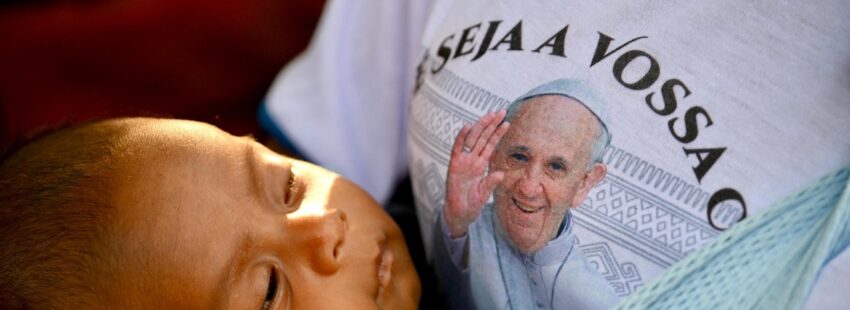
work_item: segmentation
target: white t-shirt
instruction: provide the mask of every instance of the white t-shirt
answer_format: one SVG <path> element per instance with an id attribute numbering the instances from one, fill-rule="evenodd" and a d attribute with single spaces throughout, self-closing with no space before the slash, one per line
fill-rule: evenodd
<path id="1" fill-rule="evenodd" d="M 594 261 L 622 296 L 628 295 L 741 219 L 759 212 L 827 173 L 850 163 L 850 35 L 850 2 L 824 1 L 797 3 L 720 1 L 663 3 L 648 1 L 573 2 L 564 1 L 502 2 L 468 0 L 406 3 L 387 2 L 330 2 L 316 38 L 307 53 L 283 72 L 269 94 L 267 110 L 293 142 L 311 157 L 359 183 L 379 199 L 386 199 L 395 180 L 409 165 L 425 247 L 430 251 L 433 221 L 444 200 L 445 177 L 451 143 L 463 123 L 472 123 L 486 112 L 498 110 L 533 87 L 562 77 L 591 83 L 606 100 L 613 143 L 603 157 L 609 173 L 575 212 L 576 234 L 589 260 Z M 848 278 L 834 279 L 835 285 L 817 285 L 816 299 L 842 298 L 827 291 L 848 287 Z M 829 269 L 846 275 L 850 261 L 845 253 Z"/>

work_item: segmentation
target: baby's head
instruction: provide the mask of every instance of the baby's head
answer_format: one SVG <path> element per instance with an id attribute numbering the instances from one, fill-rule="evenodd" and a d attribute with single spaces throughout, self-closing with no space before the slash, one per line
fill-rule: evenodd
<path id="1" fill-rule="evenodd" d="M 4 160 L 0 172 L 0 306 L 20 308 L 84 307 L 93 308 L 165 308 L 314 309 L 415 308 L 421 289 L 400 230 L 374 200 L 354 184 L 322 168 L 278 155 L 249 138 L 234 137 L 208 124 L 187 121 L 152 119 L 115 119 L 61 131 L 31 143 Z"/>

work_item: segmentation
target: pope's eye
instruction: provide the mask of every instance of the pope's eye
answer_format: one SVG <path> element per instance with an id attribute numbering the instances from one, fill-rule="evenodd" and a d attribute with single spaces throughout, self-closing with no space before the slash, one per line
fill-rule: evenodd
<path id="1" fill-rule="evenodd" d="M 515 169 L 525 167 L 528 163 L 530 158 L 528 154 L 524 152 L 520 151 L 509 151 L 506 158 L 505 162 L 508 168 Z"/>
<path id="2" fill-rule="evenodd" d="M 514 154 L 510 154 L 510 157 L 515 160 L 522 161 L 524 161 L 523 162 L 528 160 L 528 158 L 525 154 L 519 153 L 512 153 Z"/>
<path id="3" fill-rule="evenodd" d="M 566 169 L 564 165 L 562 163 L 554 162 L 549 164 L 550 168 L 551 169 L 555 171 L 562 171 Z"/>
<path id="4" fill-rule="evenodd" d="M 264 300 L 262 310 L 266 310 L 270 309 L 274 302 L 277 295 L 278 287 L 277 273 L 273 268 L 270 273 L 269 281 L 265 298 Z"/>

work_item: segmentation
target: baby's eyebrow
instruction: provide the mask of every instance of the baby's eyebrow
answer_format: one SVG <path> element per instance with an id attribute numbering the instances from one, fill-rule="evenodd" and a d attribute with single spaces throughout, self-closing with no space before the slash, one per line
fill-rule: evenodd
<path id="1" fill-rule="evenodd" d="M 250 192 L 257 198 L 264 200 L 265 195 L 263 190 L 260 185 L 260 183 L 265 181 L 257 177 L 261 174 L 259 174 L 256 157 L 256 146 L 258 143 L 250 136 L 241 136 L 240 139 L 245 142 L 245 155 L 242 162 L 247 166 L 249 179 L 247 181 L 250 185 Z"/>
<path id="2" fill-rule="evenodd" d="M 244 273 L 251 256 L 251 250 L 256 244 L 249 234 L 244 233 L 239 238 L 238 245 L 224 266 L 226 273 L 224 273 L 218 282 L 217 289 L 217 297 L 226 300 L 230 295 L 230 291 L 233 286 L 233 283 L 242 277 Z"/>
<path id="3" fill-rule="evenodd" d="M 244 275 L 246 266 L 250 262 L 252 250 L 255 246 L 255 242 L 248 232 L 242 231 L 238 239 L 238 245 L 233 248 L 233 252 L 221 270 L 225 271 L 221 276 L 216 287 L 218 299 L 227 300 L 230 296 L 230 292 L 234 282 L 240 280 Z M 251 135 L 247 136 L 239 136 L 238 139 L 243 142 L 244 148 L 243 164 L 247 165 L 248 175 L 248 181 L 251 193 L 258 195 L 262 194 L 260 185 L 258 184 L 256 158 L 256 148 L 257 142 Z"/>
<path id="4" fill-rule="evenodd" d="M 247 134 L 249 135 L 239 136 L 237 137 L 244 140 L 248 140 L 248 142 L 257 142 L 256 138 L 251 134 Z"/>

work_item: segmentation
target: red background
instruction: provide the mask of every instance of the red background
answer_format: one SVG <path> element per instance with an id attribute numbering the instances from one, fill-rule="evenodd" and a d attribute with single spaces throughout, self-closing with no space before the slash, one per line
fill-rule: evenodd
<path id="1" fill-rule="evenodd" d="M 304 0 L 252 0 L 196 1 L 129 0 L 125 1 L 49 1 L 14 3 L 0 2 L 0 146 L 4 147 L 48 129 L 94 119 L 124 116 L 159 116 L 194 119 L 213 123 L 234 134 L 259 134 L 256 118 L 257 106 L 281 67 L 306 47 L 321 13 L 324 1 Z"/>

